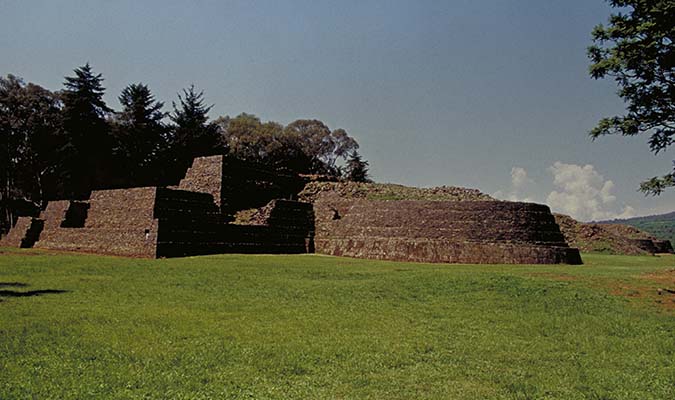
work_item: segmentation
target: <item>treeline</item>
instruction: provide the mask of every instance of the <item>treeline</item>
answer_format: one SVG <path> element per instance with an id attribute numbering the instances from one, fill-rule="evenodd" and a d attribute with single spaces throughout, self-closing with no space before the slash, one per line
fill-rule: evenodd
<path id="1" fill-rule="evenodd" d="M 122 110 L 112 110 L 104 101 L 103 77 L 87 64 L 74 70 L 74 76 L 66 76 L 62 90 L 54 92 L 12 75 L 0 78 L 0 232 L 7 229 L 15 214 L 25 212 L 26 208 L 41 208 L 46 200 L 85 197 L 92 189 L 175 184 L 195 156 L 226 154 L 282 171 L 305 174 L 318 174 L 358 181 L 368 181 L 368 164 L 358 153 L 359 144 L 342 129 L 330 130 L 323 122 L 316 120 L 297 120 L 286 126 L 275 122 L 264 122 L 249 113 L 234 117 L 224 116 L 209 121 L 208 114 L 212 107 L 204 103 L 203 93 L 193 86 L 183 89 L 171 106 L 171 111 L 165 111 L 165 104 L 154 97 L 148 86 L 141 83 L 127 85 L 118 97 Z"/>

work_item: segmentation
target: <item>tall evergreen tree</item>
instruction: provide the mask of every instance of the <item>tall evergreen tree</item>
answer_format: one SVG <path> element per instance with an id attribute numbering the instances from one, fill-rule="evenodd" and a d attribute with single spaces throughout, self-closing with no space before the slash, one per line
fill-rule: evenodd
<path id="1" fill-rule="evenodd" d="M 102 85 L 103 79 L 101 74 L 94 74 L 88 63 L 74 70 L 75 76 L 65 78 L 64 89 L 61 93 L 63 102 L 63 117 L 64 151 L 67 155 L 62 168 L 66 182 L 66 195 L 76 196 L 81 195 L 97 186 L 105 184 L 106 174 L 111 168 L 112 142 L 109 133 L 109 126 L 105 118 L 112 111 L 104 102 L 103 97 L 105 90 Z"/>
<path id="2" fill-rule="evenodd" d="M 344 177 L 348 180 L 356 182 L 370 182 L 368 171 L 368 167 L 369 163 L 365 160 L 364 161 L 362 157 L 355 149 L 350 156 L 346 164 Z"/>
<path id="3" fill-rule="evenodd" d="M 37 85 L 30 83 L 26 84 L 19 78 L 9 74 L 6 78 L 0 78 L 0 231 L 13 221 L 16 209 L 19 204 L 33 208 L 40 206 L 45 197 L 53 194 L 55 187 L 53 177 L 55 169 L 55 161 L 58 156 L 54 150 L 56 146 L 56 134 L 59 124 L 60 103 L 57 95 Z"/>
<path id="4" fill-rule="evenodd" d="M 173 103 L 174 112 L 169 116 L 175 125 L 173 130 L 172 141 L 174 156 L 179 163 L 189 162 L 193 157 L 221 153 L 225 150 L 222 137 L 217 126 L 208 122 L 208 113 L 212 107 L 204 105 L 203 91 L 197 92 L 192 84 L 188 89 L 183 89 L 183 95 L 178 94 L 179 104 Z"/>
<path id="5" fill-rule="evenodd" d="M 168 114 L 162 111 L 164 103 L 156 101 L 147 85 L 140 83 L 128 85 L 118 98 L 123 107 L 122 111 L 117 114 L 114 131 L 116 144 L 115 152 L 119 160 L 125 164 L 130 178 L 130 184 L 142 183 L 155 174 L 153 170 L 160 152 L 167 147 L 166 140 L 167 127 L 161 122 Z"/>

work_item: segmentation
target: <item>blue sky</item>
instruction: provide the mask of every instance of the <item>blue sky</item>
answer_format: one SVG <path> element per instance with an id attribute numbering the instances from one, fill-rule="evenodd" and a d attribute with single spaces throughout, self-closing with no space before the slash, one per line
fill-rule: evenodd
<path id="1" fill-rule="evenodd" d="M 344 128 L 358 140 L 375 180 L 419 186 L 452 185 L 474 187 L 499 197 L 550 203 L 553 208 L 586 220 L 675 211 L 675 190 L 656 198 L 646 197 L 636 191 L 641 180 L 670 170 L 674 151 L 655 156 L 648 151 L 645 138 L 605 137 L 592 142 L 586 134 L 600 117 L 620 113 L 624 109 L 612 81 L 594 81 L 588 77 L 586 52 L 592 27 L 608 18 L 611 8 L 602 0 L 366 1 L 58 1 L 0 1 L 0 74 L 12 73 L 53 90 L 61 89 L 63 78 L 86 61 L 104 75 L 108 104 L 117 109 L 117 97 L 125 85 L 138 81 L 148 84 L 158 99 L 170 104 L 180 89 L 194 83 L 214 106 L 211 117 L 251 112 L 263 119 L 287 123 L 300 118 L 318 118 L 333 128 Z"/>

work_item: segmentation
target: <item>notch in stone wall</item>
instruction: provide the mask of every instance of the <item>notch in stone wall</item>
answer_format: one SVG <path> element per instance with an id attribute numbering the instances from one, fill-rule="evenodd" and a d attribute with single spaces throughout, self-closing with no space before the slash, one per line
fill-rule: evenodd
<path id="1" fill-rule="evenodd" d="M 63 220 L 60 225 L 61 228 L 83 228 L 85 224 L 90 206 L 89 202 L 74 201 L 70 201 L 69 207 L 66 212 Z"/>
<path id="2" fill-rule="evenodd" d="M 222 161 L 221 211 L 226 214 L 233 214 L 240 210 L 263 207 L 275 199 L 288 199 L 297 198 L 297 194 L 304 188 L 305 181 L 296 174 L 286 171 L 277 170 L 258 164 L 241 160 L 231 157 L 224 157 Z"/>
<path id="3" fill-rule="evenodd" d="M 41 233 L 44 228 L 44 220 L 37 218 L 32 218 L 29 228 L 26 232 L 25 237 L 21 241 L 20 248 L 32 248 L 39 239 Z"/>

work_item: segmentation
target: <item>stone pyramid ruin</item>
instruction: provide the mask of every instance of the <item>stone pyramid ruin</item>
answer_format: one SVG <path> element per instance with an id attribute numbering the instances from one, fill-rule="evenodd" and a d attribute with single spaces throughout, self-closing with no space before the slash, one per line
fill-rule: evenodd
<path id="1" fill-rule="evenodd" d="M 178 185 L 169 187 L 147 187 L 93 191 L 88 199 L 50 201 L 38 217 L 20 217 L 13 228 L 0 242 L 0 246 L 27 247 L 137 257 L 153 258 L 228 253 L 319 253 L 339 256 L 419 262 L 474 263 L 580 264 L 579 250 L 569 247 L 548 207 L 538 204 L 497 201 L 470 189 L 448 191 L 453 195 L 444 199 L 374 199 L 346 196 L 338 190 L 318 191 L 305 201 L 295 200 L 307 182 L 306 178 L 271 171 L 224 156 L 197 157 Z M 237 211 L 258 208 L 255 220 L 242 224 L 234 221 Z"/>

